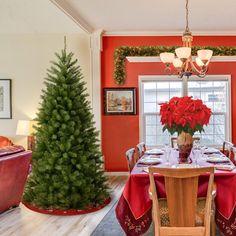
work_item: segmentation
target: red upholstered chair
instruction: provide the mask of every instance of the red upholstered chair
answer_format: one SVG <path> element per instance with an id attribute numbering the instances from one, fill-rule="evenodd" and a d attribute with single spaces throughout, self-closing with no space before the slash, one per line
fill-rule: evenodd
<path id="1" fill-rule="evenodd" d="M 32 151 L 25 151 L 23 147 L 16 145 L 11 145 L 13 146 L 8 146 L 0 148 L 0 206 L 0 213 L 5 211 L 10 208 L 18 206 L 20 204 L 25 184 L 29 171 L 30 162 L 32 154 Z"/>
<path id="2" fill-rule="evenodd" d="M 2 147 L 9 146 L 13 145 L 12 141 L 6 137 L 2 136 L 0 136 L 0 149 Z"/>

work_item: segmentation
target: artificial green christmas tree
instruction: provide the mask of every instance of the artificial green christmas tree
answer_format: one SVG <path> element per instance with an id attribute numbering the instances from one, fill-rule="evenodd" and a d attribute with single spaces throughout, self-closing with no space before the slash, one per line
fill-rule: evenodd
<path id="1" fill-rule="evenodd" d="M 73 53 L 67 53 L 66 48 L 59 54 L 55 53 L 58 61 L 53 63 L 49 70 L 45 81 L 46 89 L 42 90 L 42 100 L 36 120 L 38 123 L 36 129 L 36 145 L 33 151 L 32 166 L 32 172 L 28 179 L 23 197 L 24 202 L 33 206 L 43 209 L 59 209 L 63 210 L 72 209 L 88 209 L 103 204 L 105 200 L 109 198 L 107 183 L 102 168 L 101 154 L 99 149 L 98 138 L 98 133 L 94 126 L 93 116 L 91 112 L 90 104 L 87 100 L 87 94 L 80 67 L 77 64 L 77 60 L 73 59 Z"/>

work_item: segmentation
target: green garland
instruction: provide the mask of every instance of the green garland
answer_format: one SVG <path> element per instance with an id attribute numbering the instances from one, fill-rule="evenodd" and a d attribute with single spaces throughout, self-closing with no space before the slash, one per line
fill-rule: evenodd
<path id="1" fill-rule="evenodd" d="M 176 46 L 169 47 L 161 46 L 122 46 L 116 49 L 115 48 L 114 57 L 114 78 L 115 82 L 119 85 L 123 85 L 125 83 L 126 73 L 125 61 L 127 56 L 159 56 L 160 53 L 165 52 L 174 52 L 174 50 L 178 47 Z M 236 47 L 227 47 L 223 46 L 217 47 L 209 47 L 211 46 L 204 47 L 194 46 L 196 47 L 192 47 L 192 53 L 196 55 L 197 54 L 197 50 L 202 49 L 209 49 L 213 50 L 213 55 L 216 56 L 235 56 L 236 54 Z"/>

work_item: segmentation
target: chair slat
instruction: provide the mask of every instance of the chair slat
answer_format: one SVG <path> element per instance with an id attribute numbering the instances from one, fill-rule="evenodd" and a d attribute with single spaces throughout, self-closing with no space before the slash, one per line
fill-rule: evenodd
<path id="1" fill-rule="evenodd" d="M 164 235 L 187 235 L 210 236 L 210 228 L 211 206 L 213 185 L 214 175 L 214 167 L 190 168 L 192 169 L 186 168 L 167 168 L 149 167 L 150 187 L 153 204 L 153 217 L 155 228 L 155 235 L 161 236 Z M 163 175 L 165 179 L 165 186 L 167 198 L 168 216 L 169 216 L 170 226 L 168 227 L 161 226 L 159 202 L 157 194 L 156 186 L 154 178 L 155 173 Z M 204 210 L 204 218 L 201 227 L 196 225 L 197 202 L 198 182 L 199 176 L 206 173 L 210 173 L 208 184 L 208 188 L 207 193 Z"/>

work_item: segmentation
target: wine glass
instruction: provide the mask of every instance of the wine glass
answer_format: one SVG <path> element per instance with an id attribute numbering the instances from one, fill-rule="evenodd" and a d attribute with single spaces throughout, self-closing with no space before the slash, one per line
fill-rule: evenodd
<path id="1" fill-rule="evenodd" d="M 197 149 L 193 149 L 192 152 L 192 158 L 193 164 L 196 168 L 198 166 L 197 162 L 200 156 L 201 152 L 201 150 Z"/>
<path id="2" fill-rule="evenodd" d="M 195 149 L 199 150 L 200 148 L 200 140 L 194 140 L 194 149 Z"/>
<path id="3" fill-rule="evenodd" d="M 170 163 L 170 159 L 169 161 L 170 157 L 171 149 L 169 145 L 169 144 L 166 143 L 164 146 L 166 161 L 166 162 L 169 167 Z"/>

